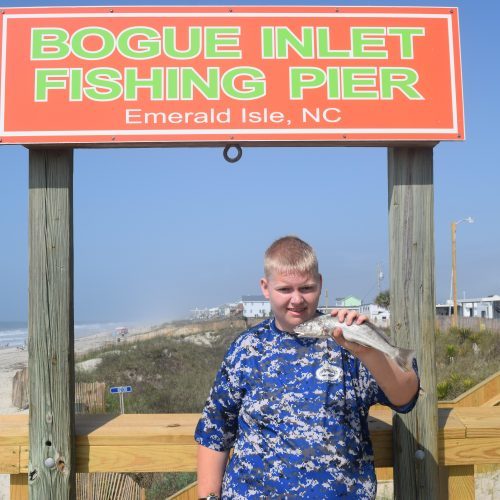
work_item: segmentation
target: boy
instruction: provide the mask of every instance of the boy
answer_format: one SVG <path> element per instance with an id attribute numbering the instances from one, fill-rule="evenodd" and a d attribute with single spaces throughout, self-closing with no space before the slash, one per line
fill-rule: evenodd
<path id="1" fill-rule="evenodd" d="M 232 344 L 224 359 L 196 430 L 195 438 L 199 444 L 198 457 L 198 492 L 200 497 L 245 499 L 258 498 L 331 498 L 374 499 L 376 491 L 373 457 L 367 422 L 369 407 L 376 403 L 386 404 L 400 413 L 412 410 L 418 396 L 419 381 L 415 371 L 403 372 L 394 362 L 379 351 L 344 340 L 341 329 L 334 330 L 333 338 L 301 339 L 291 334 L 295 326 L 316 316 L 322 281 L 314 251 L 308 244 L 293 236 L 286 236 L 274 242 L 265 253 L 265 276 L 260 282 L 263 295 L 269 299 L 274 316 L 241 334 Z M 367 319 L 353 311 L 341 310 L 331 313 L 347 324 L 361 323 Z M 228 452 L 233 446 L 235 451 L 227 464 Z"/>

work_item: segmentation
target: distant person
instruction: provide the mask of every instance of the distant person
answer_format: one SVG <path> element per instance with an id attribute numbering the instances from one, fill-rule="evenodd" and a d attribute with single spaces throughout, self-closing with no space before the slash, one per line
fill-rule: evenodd
<path id="1" fill-rule="evenodd" d="M 296 498 L 325 499 L 329 498 L 374 499 L 376 494 L 376 481 L 367 421 L 369 407 L 376 403 L 384 404 L 403 414 L 413 408 L 418 396 L 419 382 L 416 369 L 405 372 L 391 359 L 379 351 L 344 340 L 341 329 L 334 329 L 333 338 L 301 339 L 291 333 L 297 325 L 318 315 L 317 307 L 321 292 L 322 280 L 314 250 L 307 244 L 293 235 L 276 240 L 266 251 L 264 266 L 265 276 L 260 283 L 264 296 L 269 299 L 275 319 L 268 319 L 242 333 L 231 345 L 221 365 L 195 433 L 198 444 L 198 495 L 203 498 L 231 498 L 238 499 L 271 498 L 291 499 Z M 331 312 L 347 325 L 366 322 L 366 317 L 345 309 Z M 235 450 L 228 463 L 228 455 L 231 448 Z"/>

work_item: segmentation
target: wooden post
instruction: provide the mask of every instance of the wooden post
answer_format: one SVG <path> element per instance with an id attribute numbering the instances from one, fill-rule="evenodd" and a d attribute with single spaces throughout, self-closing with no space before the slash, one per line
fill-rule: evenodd
<path id="1" fill-rule="evenodd" d="M 433 147 L 419 147 L 403 147 L 389 148 L 388 161 L 390 263 L 391 278 L 390 299 L 392 334 L 397 346 L 416 349 L 422 388 L 426 392 L 421 395 L 415 409 L 409 415 L 394 415 L 393 430 L 395 498 L 407 500 L 416 499 L 426 500 L 438 498 L 438 421 L 435 362 L 435 325 L 434 252 L 433 199 Z M 423 458 L 421 452 L 416 455 L 417 450 L 423 450 Z"/>
<path id="2" fill-rule="evenodd" d="M 29 344 L 29 469 L 28 476 L 30 500 L 65 500 L 75 498 L 74 427 L 74 346 L 73 303 L 73 226 L 72 215 L 73 149 L 32 149 L 29 155 Z"/>
<path id="3" fill-rule="evenodd" d="M 475 500 L 475 488 L 474 465 L 456 465 L 454 466 L 440 466 L 439 469 L 440 491 L 440 500 Z"/>
<path id="4" fill-rule="evenodd" d="M 15 474 L 10 476 L 10 500 L 28 500 L 28 474 Z"/>

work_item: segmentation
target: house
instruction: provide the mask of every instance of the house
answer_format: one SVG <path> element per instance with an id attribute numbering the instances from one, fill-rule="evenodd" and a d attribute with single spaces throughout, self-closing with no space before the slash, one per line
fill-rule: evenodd
<path id="1" fill-rule="evenodd" d="M 491 295 L 486 297 L 469 299 L 465 298 L 457 300 L 457 308 L 458 316 L 463 317 L 476 317 L 488 319 L 500 319 L 500 295 Z M 453 315 L 453 300 L 447 300 L 445 304 L 436 304 L 436 315 Z"/>
<path id="2" fill-rule="evenodd" d="M 238 316 L 241 316 L 242 312 L 242 306 L 241 302 L 233 302 L 231 303 L 223 304 L 219 306 L 210 308 L 196 308 L 191 310 L 191 320 L 202 320 L 218 318 L 226 318 Z"/>
<path id="3" fill-rule="evenodd" d="M 243 316 L 247 318 L 268 317 L 271 313 L 271 307 L 269 301 L 262 295 L 248 295 L 242 297 L 241 301 L 243 306 Z"/>
<path id="4" fill-rule="evenodd" d="M 331 313 L 332 309 L 344 308 L 357 311 L 361 314 L 368 316 L 371 322 L 382 327 L 389 327 L 390 323 L 390 311 L 383 307 L 373 304 L 363 304 L 362 301 L 354 296 L 346 296 L 348 297 L 336 298 L 334 307 L 319 306 L 318 308 L 322 313 L 329 314 Z"/>
<path id="5" fill-rule="evenodd" d="M 357 310 L 361 305 L 361 300 L 357 298 L 354 296 L 346 296 L 348 297 L 336 298 L 335 305 L 335 307 L 353 309 Z"/>
<path id="6" fill-rule="evenodd" d="M 387 327 L 390 325 L 390 311 L 387 309 L 376 304 L 362 304 L 358 310 L 361 314 L 368 316 L 371 322 L 378 326 Z"/>

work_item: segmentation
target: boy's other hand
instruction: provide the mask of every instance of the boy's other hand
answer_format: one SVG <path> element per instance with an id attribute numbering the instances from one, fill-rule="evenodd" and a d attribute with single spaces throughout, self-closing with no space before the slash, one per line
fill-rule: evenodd
<path id="1" fill-rule="evenodd" d="M 338 327 L 333 330 L 332 337 L 339 345 L 351 352 L 354 356 L 359 357 L 366 353 L 372 351 L 372 348 L 364 346 L 360 344 L 351 341 L 347 341 L 344 337 L 341 328 Z M 345 323 L 348 327 L 354 323 L 360 325 L 369 319 L 366 315 L 361 315 L 356 311 L 345 309 L 333 309 L 330 316 L 336 317 L 341 323 Z"/>

